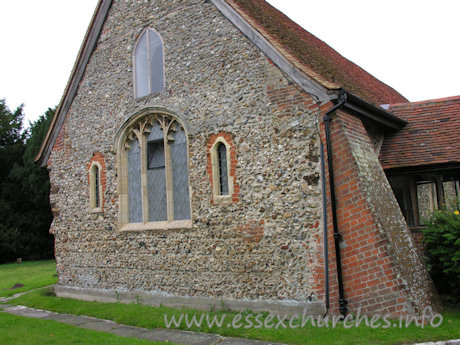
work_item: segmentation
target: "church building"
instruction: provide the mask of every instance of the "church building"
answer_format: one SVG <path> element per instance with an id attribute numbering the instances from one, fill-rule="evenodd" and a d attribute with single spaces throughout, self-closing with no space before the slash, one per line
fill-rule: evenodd
<path id="1" fill-rule="evenodd" d="M 438 298 L 409 226 L 420 225 L 417 211 L 413 211 L 417 188 L 436 196 L 436 184 L 458 194 L 458 170 L 445 171 L 445 181 L 418 179 L 413 167 L 423 163 L 424 156 L 416 156 L 409 175 L 404 167 L 405 154 L 398 154 L 405 129 L 418 121 L 405 111 L 414 107 L 402 95 L 345 58 L 263 0 L 180 0 L 122 1 L 100 0 L 96 9 L 63 96 L 37 159 L 49 172 L 51 184 L 50 199 L 54 216 L 50 231 L 55 237 L 55 253 L 59 278 L 56 295 L 89 300 L 130 302 L 179 307 L 243 310 L 317 314 L 357 312 L 398 315 L 419 313 L 426 306 L 438 307 Z M 452 164 L 456 157 L 433 161 L 428 164 Z M 459 98 L 442 101 L 459 104 Z M 421 154 L 423 147 L 407 155 Z M 408 191 L 406 177 L 412 180 Z"/>

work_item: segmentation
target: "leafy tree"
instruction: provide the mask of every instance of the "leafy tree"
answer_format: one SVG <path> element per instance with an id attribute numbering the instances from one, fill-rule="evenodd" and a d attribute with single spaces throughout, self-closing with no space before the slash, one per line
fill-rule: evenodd
<path id="1" fill-rule="evenodd" d="M 14 261 L 18 256 L 27 259 L 41 259 L 53 257 L 53 238 L 48 232 L 52 217 L 49 202 L 49 182 L 47 170 L 34 163 L 34 159 L 40 148 L 42 142 L 54 113 L 51 108 L 34 123 L 30 125 L 29 132 L 21 132 L 23 116 L 21 106 L 13 113 L 6 107 L 3 100 L 0 104 L 3 110 L 0 114 L 1 118 L 0 122 L 1 126 L 0 132 L 2 136 L 0 142 L 6 144 L 0 148 L 0 215 L 0 262 Z"/>
<path id="2" fill-rule="evenodd" d="M 25 149 L 24 141 L 25 137 L 25 133 L 21 134 L 22 126 L 22 122 L 24 117 L 23 112 L 23 105 L 19 106 L 13 113 L 6 105 L 4 99 L 0 99 L 0 181 L 4 181 L 7 177 L 15 163 L 20 163 Z"/>
<path id="3" fill-rule="evenodd" d="M 426 223 L 427 227 L 423 230 L 424 236 L 424 244 L 428 262 L 428 266 L 431 275 L 440 295 L 447 302 L 460 303 L 460 221 L 459 200 L 453 202 L 451 206 L 445 209 L 434 211 Z"/>
<path id="4" fill-rule="evenodd" d="M 23 105 L 21 105 L 13 112 L 7 107 L 4 99 L 0 99 L 0 148 L 5 148 L 13 145 L 19 143 L 23 143 L 25 135 L 21 133 L 23 125 L 24 114 L 23 113 Z"/>
<path id="5" fill-rule="evenodd" d="M 29 123 L 30 131 L 30 136 L 27 140 L 27 146 L 24 158 L 26 160 L 33 163 L 40 149 L 47 132 L 50 124 L 55 112 L 55 109 L 48 108 L 48 110 L 42 115 L 39 118 L 35 123 Z"/>

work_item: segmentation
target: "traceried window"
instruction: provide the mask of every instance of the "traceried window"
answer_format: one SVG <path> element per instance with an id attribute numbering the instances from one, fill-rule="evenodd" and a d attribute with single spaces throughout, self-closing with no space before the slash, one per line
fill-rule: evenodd
<path id="1" fill-rule="evenodd" d="M 134 51 L 134 77 L 135 97 L 137 98 L 158 92 L 164 89 L 164 77 L 163 54 L 163 43 L 160 35 L 152 29 L 148 28 L 143 31 L 136 44 Z"/>
<path id="2" fill-rule="evenodd" d="M 184 129 L 176 119 L 163 114 L 150 114 L 137 121 L 127 128 L 120 154 L 121 161 L 120 172 L 120 221 L 123 228 L 129 230 L 190 227 L 191 216 L 189 190 L 187 150 L 187 138 Z"/>

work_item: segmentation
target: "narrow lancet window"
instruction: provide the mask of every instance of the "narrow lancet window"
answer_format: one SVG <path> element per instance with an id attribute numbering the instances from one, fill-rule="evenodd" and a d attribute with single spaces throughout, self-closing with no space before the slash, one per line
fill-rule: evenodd
<path id="1" fill-rule="evenodd" d="M 235 150 L 231 133 L 222 132 L 217 135 L 212 135 L 209 140 L 208 145 L 208 165 L 207 170 L 211 178 L 212 192 L 212 197 L 211 202 L 214 204 L 227 204 L 239 201 L 238 197 L 239 187 L 236 183 L 235 177 L 237 160 Z"/>
<path id="2" fill-rule="evenodd" d="M 227 195 L 229 194 L 228 183 L 227 160 L 227 153 L 226 146 L 222 143 L 221 142 L 218 146 L 217 150 L 218 156 L 219 174 L 220 188 L 220 194 L 223 195 Z"/>
<path id="3" fill-rule="evenodd" d="M 93 161 L 90 166 L 89 171 L 89 187 L 90 201 L 90 205 L 92 212 L 102 212 L 103 203 L 102 200 L 103 195 L 102 190 L 103 189 L 101 177 L 102 172 L 100 162 Z"/>
<path id="4" fill-rule="evenodd" d="M 93 169 L 94 169 L 94 183 L 95 203 L 95 208 L 99 208 L 101 207 L 100 196 L 100 182 L 99 169 L 97 165 L 94 165 Z"/>

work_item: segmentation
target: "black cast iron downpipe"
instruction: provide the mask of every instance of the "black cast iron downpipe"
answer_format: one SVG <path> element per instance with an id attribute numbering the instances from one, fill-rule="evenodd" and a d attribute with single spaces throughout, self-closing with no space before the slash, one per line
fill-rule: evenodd
<path id="1" fill-rule="evenodd" d="M 339 102 L 327 111 L 326 112 L 323 119 L 325 124 L 327 158 L 329 178 L 330 195 L 331 199 L 332 220 L 334 233 L 335 250 L 339 292 L 339 308 L 341 315 L 346 316 L 347 312 L 347 303 L 344 294 L 341 259 L 340 252 L 340 244 L 341 236 L 338 231 L 336 201 L 334 179 L 332 158 L 333 156 L 330 135 L 330 123 L 332 119 L 330 115 L 344 105 L 347 100 L 347 96 L 345 93 L 341 93 L 339 97 Z"/>
<path id="2" fill-rule="evenodd" d="M 328 243 L 327 208 L 326 185 L 325 163 L 324 146 L 322 142 L 320 142 L 320 149 L 321 171 L 322 197 L 323 221 L 323 237 L 324 255 L 325 287 L 324 285 L 325 292 L 325 296 L 326 312 L 323 317 L 327 315 L 330 306 L 329 285 L 329 264 Z"/>

